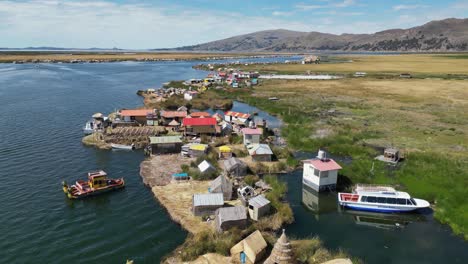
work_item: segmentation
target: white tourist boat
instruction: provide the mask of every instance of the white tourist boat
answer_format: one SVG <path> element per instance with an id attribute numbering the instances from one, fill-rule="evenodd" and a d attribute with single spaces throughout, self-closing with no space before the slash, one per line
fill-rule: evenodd
<path id="1" fill-rule="evenodd" d="M 117 144 L 111 144 L 112 149 L 123 150 L 133 150 L 135 149 L 135 145 L 133 144 L 129 145 Z"/>
<path id="2" fill-rule="evenodd" d="M 356 210 L 378 212 L 388 213 L 399 212 L 407 212 L 429 207 L 431 205 L 427 201 L 411 197 L 408 193 L 396 191 L 393 187 L 386 186 L 366 185 L 357 185 L 355 188 L 353 193 L 338 193 L 338 201 L 341 206 Z"/>

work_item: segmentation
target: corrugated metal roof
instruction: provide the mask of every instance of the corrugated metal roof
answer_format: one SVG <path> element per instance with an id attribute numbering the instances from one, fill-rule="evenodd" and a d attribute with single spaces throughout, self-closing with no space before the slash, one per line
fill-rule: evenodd
<path id="1" fill-rule="evenodd" d="M 253 144 L 247 146 L 248 151 L 250 156 L 259 155 L 273 155 L 273 153 L 270 148 L 269 145 L 265 144 Z"/>
<path id="2" fill-rule="evenodd" d="M 181 138 L 180 136 L 162 136 L 158 137 L 150 137 L 150 144 L 161 144 L 178 143 L 182 143 Z"/>
<path id="3" fill-rule="evenodd" d="M 232 157 L 223 161 L 225 169 L 229 171 L 230 170 L 235 166 L 247 167 L 246 166 L 246 164 L 240 160 L 236 158 Z"/>
<path id="4" fill-rule="evenodd" d="M 245 207 L 241 206 L 235 206 L 233 207 L 229 207 L 219 208 L 216 213 L 216 216 L 219 220 L 219 222 L 229 221 L 242 220 L 247 219 L 247 215 Z"/>
<path id="5" fill-rule="evenodd" d="M 236 112 L 232 111 L 228 111 L 224 114 L 227 116 L 232 116 L 240 118 L 248 119 L 251 115 L 246 113 Z"/>
<path id="6" fill-rule="evenodd" d="M 252 205 L 254 207 L 259 208 L 269 204 L 271 202 L 262 195 L 259 195 L 253 198 L 249 199 L 249 205 Z"/>
<path id="7" fill-rule="evenodd" d="M 224 205 L 224 201 L 223 194 L 221 193 L 208 193 L 206 194 L 194 194 L 193 197 L 193 206 L 220 206 Z"/>
<path id="8" fill-rule="evenodd" d="M 216 189 L 217 189 L 220 185 L 223 192 L 225 191 L 229 191 L 230 188 L 232 192 L 232 184 L 225 176 L 221 175 L 217 177 L 217 178 L 210 182 L 210 190 L 212 191 Z"/>
<path id="9" fill-rule="evenodd" d="M 211 118 L 207 117 L 209 118 L 184 118 L 183 121 L 183 126 L 213 126 L 217 124 L 217 122 L 215 118 Z"/>

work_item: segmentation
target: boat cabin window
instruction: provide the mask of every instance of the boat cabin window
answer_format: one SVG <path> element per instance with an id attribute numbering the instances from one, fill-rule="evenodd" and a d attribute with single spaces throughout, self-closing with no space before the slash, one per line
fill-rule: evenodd
<path id="1" fill-rule="evenodd" d="M 375 197 L 370 196 L 368 197 L 367 198 L 367 202 L 372 203 L 376 203 L 377 202 L 377 198 Z"/>
<path id="2" fill-rule="evenodd" d="M 397 203 L 397 199 L 395 198 L 387 198 L 387 203 L 390 204 L 396 204 Z"/>
<path id="3" fill-rule="evenodd" d="M 367 200 L 367 196 L 362 196 L 361 198 L 361 202 L 366 202 Z"/>
<path id="4" fill-rule="evenodd" d="M 397 199 L 397 204 L 404 205 L 406 205 L 406 199 L 400 198 Z"/>
<path id="5" fill-rule="evenodd" d="M 377 200 L 378 203 L 386 203 L 386 197 L 378 197 Z"/>
<path id="6" fill-rule="evenodd" d="M 417 205 L 416 201 L 412 198 L 409 200 L 413 205 Z"/>

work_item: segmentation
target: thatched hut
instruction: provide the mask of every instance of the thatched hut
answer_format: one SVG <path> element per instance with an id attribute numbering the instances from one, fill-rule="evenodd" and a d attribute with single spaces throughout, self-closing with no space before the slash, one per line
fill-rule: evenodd
<path id="1" fill-rule="evenodd" d="M 285 233 L 285 232 L 284 228 L 282 234 L 275 244 L 272 251 L 270 255 L 264 263 L 265 264 L 289 264 L 294 263 L 294 260 L 291 245 Z"/>
<path id="2" fill-rule="evenodd" d="M 241 253 L 244 253 L 247 260 L 251 263 L 256 263 L 263 258 L 266 252 L 267 244 L 260 231 L 257 230 L 231 248 L 230 252 L 233 260 L 241 260 Z"/>

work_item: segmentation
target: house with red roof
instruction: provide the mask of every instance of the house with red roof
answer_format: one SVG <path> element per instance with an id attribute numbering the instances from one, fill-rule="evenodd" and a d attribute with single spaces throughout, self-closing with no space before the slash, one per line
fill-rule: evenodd
<path id="1" fill-rule="evenodd" d="M 325 151 L 319 150 L 318 156 L 314 159 L 304 160 L 303 173 L 303 184 L 308 186 L 317 191 L 334 190 L 336 186 L 338 175 L 338 171 L 343 168 L 336 162 L 332 159 L 326 157 Z"/>
<path id="2" fill-rule="evenodd" d="M 148 119 L 149 120 L 151 121 L 156 119 L 157 118 L 156 113 L 154 109 L 123 109 L 125 110 L 120 110 L 119 114 L 121 118 L 124 122 L 131 122 L 143 124 L 147 124 Z"/>
<path id="3" fill-rule="evenodd" d="M 247 126 L 250 119 L 251 115 L 247 113 L 236 112 L 232 111 L 226 111 L 224 117 L 225 121 L 238 124 Z"/>
<path id="4" fill-rule="evenodd" d="M 208 135 L 213 135 L 217 133 L 217 123 L 216 119 L 211 117 L 203 118 L 194 118 L 186 117 L 188 118 L 184 118 L 182 122 L 182 126 L 186 135 L 199 135 L 203 134 Z"/>

